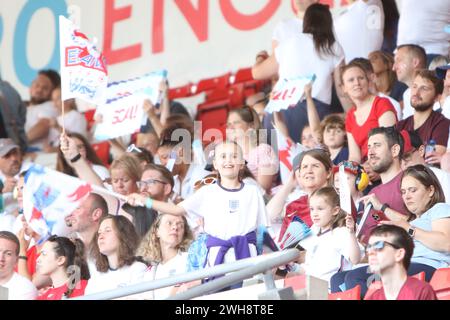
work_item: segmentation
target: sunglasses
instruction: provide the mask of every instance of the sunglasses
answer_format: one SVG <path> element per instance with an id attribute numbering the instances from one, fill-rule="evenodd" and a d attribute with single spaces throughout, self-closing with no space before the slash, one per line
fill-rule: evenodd
<path id="1" fill-rule="evenodd" d="M 140 153 L 142 152 L 139 148 L 134 145 L 136 144 L 132 144 L 127 148 L 126 152 L 128 153 L 135 152 Z"/>
<path id="2" fill-rule="evenodd" d="M 208 185 L 213 184 L 217 182 L 217 178 L 215 177 L 207 177 L 205 178 L 204 178 L 195 182 L 194 187 L 197 188 L 203 185 Z"/>
<path id="3" fill-rule="evenodd" d="M 157 179 L 149 179 L 144 181 L 139 181 L 136 183 L 139 189 L 141 189 L 141 190 L 147 187 L 148 186 L 156 184 L 157 183 L 166 184 L 168 183 Z"/>
<path id="4" fill-rule="evenodd" d="M 368 244 L 366 248 L 366 252 L 370 252 L 368 251 L 373 250 L 376 252 L 379 252 L 383 250 L 384 249 L 386 245 L 388 245 L 396 249 L 400 249 L 401 247 L 392 243 L 385 241 L 377 241 L 372 244 Z"/>

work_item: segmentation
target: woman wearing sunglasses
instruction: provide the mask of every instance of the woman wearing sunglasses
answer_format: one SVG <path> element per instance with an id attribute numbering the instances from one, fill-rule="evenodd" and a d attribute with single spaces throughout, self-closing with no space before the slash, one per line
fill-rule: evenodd
<path id="1" fill-rule="evenodd" d="M 411 219 L 408 221 L 381 221 L 382 224 L 389 225 L 395 225 L 402 228 L 407 231 L 414 241 L 414 250 L 408 270 L 408 275 L 414 275 L 421 272 L 425 272 L 425 280 L 429 282 L 436 269 L 449 267 L 450 263 L 450 205 L 445 203 L 445 197 L 441 186 L 435 174 L 428 168 L 422 165 L 416 165 L 405 169 L 401 183 L 401 190 L 403 201 L 407 209 L 411 214 Z M 367 267 L 362 267 L 351 271 L 345 277 L 345 289 L 351 289 L 357 285 L 361 285 L 361 293 L 364 297 L 367 289 L 367 279 L 371 276 L 367 271 Z M 339 291 L 338 289 L 331 287 L 334 292 Z"/>

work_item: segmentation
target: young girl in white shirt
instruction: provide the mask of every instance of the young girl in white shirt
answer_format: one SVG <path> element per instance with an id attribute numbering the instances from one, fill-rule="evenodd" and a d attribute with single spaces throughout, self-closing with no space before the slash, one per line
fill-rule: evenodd
<path id="1" fill-rule="evenodd" d="M 259 225 L 268 226 L 268 221 L 262 193 L 256 185 L 242 182 L 241 174 L 245 165 L 241 148 L 235 142 L 222 142 L 216 145 L 213 163 L 220 176 L 217 183 L 205 186 L 189 197 L 178 205 L 157 201 L 139 194 L 133 194 L 128 197 L 128 202 L 132 205 L 143 204 L 158 211 L 175 215 L 186 215 L 192 230 L 196 227 L 199 220 L 203 217 L 204 225 L 204 230 L 208 235 L 207 245 L 208 251 L 206 266 L 212 266 L 257 255 L 256 246 L 256 230 Z"/>
<path id="2" fill-rule="evenodd" d="M 301 266 L 302 271 L 307 274 L 324 280 L 329 281 L 332 275 L 339 271 L 351 269 L 352 266 L 360 262 L 362 249 L 358 243 L 355 234 L 355 223 L 351 215 L 346 213 L 340 208 L 339 197 L 334 188 L 330 187 L 324 187 L 312 193 L 309 201 L 311 218 L 313 222 L 312 231 L 313 235 L 301 241 L 300 244 L 306 251 L 305 262 Z"/>

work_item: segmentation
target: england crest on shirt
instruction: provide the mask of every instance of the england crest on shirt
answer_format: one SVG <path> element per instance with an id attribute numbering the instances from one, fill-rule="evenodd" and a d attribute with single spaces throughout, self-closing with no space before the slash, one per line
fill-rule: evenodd
<path id="1" fill-rule="evenodd" d="M 230 213 L 234 213 L 238 211 L 239 209 L 239 200 L 229 200 L 229 211 Z"/>

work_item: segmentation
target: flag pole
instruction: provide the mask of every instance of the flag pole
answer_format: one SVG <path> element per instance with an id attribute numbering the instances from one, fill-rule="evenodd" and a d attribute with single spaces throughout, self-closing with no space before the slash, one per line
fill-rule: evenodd
<path id="1" fill-rule="evenodd" d="M 65 131 L 65 122 L 64 124 L 65 112 L 64 101 L 62 97 L 62 93 L 61 96 L 62 106 L 61 104 L 62 112 L 62 133 L 65 137 L 66 132 Z"/>
<path id="2" fill-rule="evenodd" d="M 95 185 L 91 185 L 92 189 L 93 190 L 98 193 L 115 197 L 119 199 L 120 200 L 126 201 L 127 199 L 127 197 L 118 193 L 111 191 L 103 187 Z"/>

